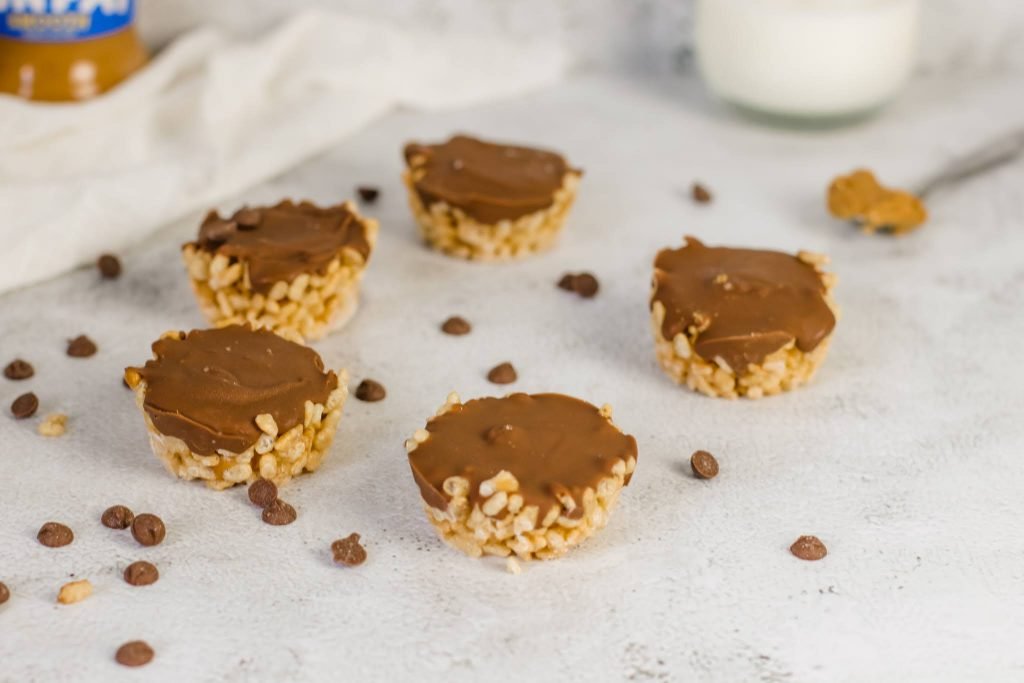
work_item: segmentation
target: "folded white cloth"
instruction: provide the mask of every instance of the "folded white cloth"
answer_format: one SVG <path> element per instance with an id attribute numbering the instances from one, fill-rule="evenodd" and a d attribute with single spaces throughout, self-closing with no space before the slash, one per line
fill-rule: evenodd
<path id="1" fill-rule="evenodd" d="M 513 94 L 558 80 L 569 62 L 560 48 L 552 45 L 521 45 L 490 36 L 438 35 L 341 14 L 313 11 L 300 14 L 262 39 L 241 44 L 207 28 L 186 35 L 161 52 L 148 67 L 106 96 L 78 105 L 40 105 L 0 94 L 0 292 L 45 279 L 142 239 L 155 228 L 274 175 L 319 152 L 398 104 L 425 109 L 459 106 Z"/>

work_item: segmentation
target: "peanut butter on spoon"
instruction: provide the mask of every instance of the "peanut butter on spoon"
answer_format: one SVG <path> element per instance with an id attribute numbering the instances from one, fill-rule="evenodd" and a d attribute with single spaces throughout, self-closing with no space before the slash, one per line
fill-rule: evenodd
<path id="1" fill-rule="evenodd" d="M 829 186 L 827 199 L 829 212 L 837 218 L 856 221 L 863 232 L 870 234 L 881 231 L 899 235 L 914 231 L 927 220 L 928 214 L 922 200 L 910 192 L 884 187 L 877 180 L 872 172 L 861 168 L 849 175 L 836 177 Z"/>

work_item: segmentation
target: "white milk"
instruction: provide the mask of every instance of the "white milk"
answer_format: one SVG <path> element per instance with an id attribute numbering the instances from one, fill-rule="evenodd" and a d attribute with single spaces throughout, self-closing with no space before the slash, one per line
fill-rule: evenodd
<path id="1" fill-rule="evenodd" d="M 905 83 L 914 65 L 920 0 L 697 0 L 696 39 L 698 61 L 705 80 L 716 94 L 732 103 L 762 112 L 788 117 L 822 119 L 851 116 L 873 110 L 892 98 Z"/>

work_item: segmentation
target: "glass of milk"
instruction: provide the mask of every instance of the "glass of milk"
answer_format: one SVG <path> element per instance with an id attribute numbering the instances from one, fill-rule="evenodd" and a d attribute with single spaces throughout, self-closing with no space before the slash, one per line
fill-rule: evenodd
<path id="1" fill-rule="evenodd" d="M 915 64 L 920 5 L 919 0 L 697 0 L 695 22 L 698 64 L 705 81 L 718 96 L 744 110 L 772 118 L 805 123 L 839 123 L 871 114 L 893 98 L 905 84 Z"/>

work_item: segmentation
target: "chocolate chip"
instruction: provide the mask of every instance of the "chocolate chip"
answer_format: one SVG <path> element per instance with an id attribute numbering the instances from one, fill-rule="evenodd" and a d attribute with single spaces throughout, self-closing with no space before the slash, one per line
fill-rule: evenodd
<path id="1" fill-rule="evenodd" d="M 245 230 L 252 229 L 258 226 L 262 220 L 262 216 L 259 210 L 248 208 L 243 208 L 236 212 L 233 218 L 239 230 Z"/>
<path id="2" fill-rule="evenodd" d="M 798 558 L 803 560 L 812 561 L 822 560 L 827 554 L 827 549 L 820 539 L 814 536 L 808 535 L 804 535 L 799 537 L 790 548 L 791 553 Z"/>
<path id="3" fill-rule="evenodd" d="M 719 466 L 716 459 L 707 451 L 699 450 L 693 453 L 690 460 L 691 468 L 693 472 L 698 478 L 705 479 L 710 479 L 716 477 L 719 471 Z"/>
<path id="4" fill-rule="evenodd" d="M 144 586 L 154 584 L 159 578 L 159 572 L 156 566 L 146 561 L 136 561 L 129 565 L 124 572 L 124 580 L 129 584 L 133 586 Z"/>
<path id="5" fill-rule="evenodd" d="M 164 540 L 166 533 L 166 529 L 162 520 L 155 515 L 148 513 L 144 513 L 135 517 L 131 525 L 131 529 L 132 535 L 138 543 L 144 546 L 154 546 L 159 544 Z"/>
<path id="6" fill-rule="evenodd" d="M 249 486 L 248 493 L 248 497 L 252 503 L 264 509 L 277 500 L 278 492 L 277 486 L 270 480 L 261 478 L 255 481 Z"/>
<path id="7" fill-rule="evenodd" d="M 97 266 L 101 274 L 104 279 L 116 279 L 121 275 L 122 269 L 120 260 L 114 254 L 102 254 L 97 261 Z"/>
<path id="8" fill-rule="evenodd" d="M 595 296 L 599 289 L 599 283 L 596 277 L 592 274 L 587 272 L 577 274 L 567 273 L 561 278 L 557 284 L 558 287 L 565 290 L 574 292 L 583 298 L 591 298 Z"/>
<path id="9" fill-rule="evenodd" d="M 15 418 L 20 419 L 24 419 L 30 417 L 36 413 L 39 405 L 38 397 L 33 392 L 28 392 L 16 398 L 11 405 L 11 411 Z"/>
<path id="10" fill-rule="evenodd" d="M 346 538 L 334 541 L 331 546 L 334 560 L 336 563 L 351 567 L 361 565 L 367 559 L 367 555 L 366 551 L 360 543 L 360 535 L 357 533 L 352 533 Z"/>
<path id="11" fill-rule="evenodd" d="M 143 666 L 151 662 L 155 654 L 152 648 L 145 641 L 131 641 L 120 646 L 116 653 L 115 658 L 118 663 L 124 666 L 131 667 L 136 667 Z"/>
<path id="12" fill-rule="evenodd" d="M 101 523 L 108 528 L 118 530 L 123 530 L 129 528 L 132 524 L 134 520 L 134 514 L 128 507 L 121 505 L 115 505 L 106 509 L 101 516 Z"/>
<path id="13" fill-rule="evenodd" d="M 460 336 L 470 333 L 471 329 L 470 323 L 463 318 L 458 316 L 453 316 L 444 321 L 441 326 L 441 330 L 446 334 Z"/>
<path id="14" fill-rule="evenodd" d="M 699 183 L 694 182 L 691 189 L 691 195 L 694 201 L 701 204 L 711 203 L 712 199 L 712 195 L 708 189 Z"/>
<path id="15" fill-rule="evenodd" d="M 599 284 L 597 278 L 591 274 L 584 272 L 576 276 L 574 284 L 574 288 L 577 294 L 584 298 L 591 298 L 597 294 L 599 288 Z"/>
<path id="16" fill-rule="evenodd" d="M 97 351 L 97 346 L 90 338 L 85 335 L 80 335 L 68 342 L 67 351 L 68 356 L 80 358 L 93 356 Z"/>
<path id="17" fill-rule="evenodd" d="M 372 203 L 376 201 L 379 196 L 380 192 L 379 188 L 372 186 L 360 186 L 356 188 L 358 194 L 362 200 L 368 203 Z"/>
<path id="18" fill-rule="evenodd" d="M 29 363 L 21 359 L 15 359 L 8 364 L 4 369 L 4 375 L 7 379 L 16 380 L 28 379 L 34 375 L 34 367 Z"/>
<path id="19" fill-rule="evenodd" d="M 355 395 L 357 399 L 368 402 L 375 402 L 384 399 L 386 395 L 386 391 L 383 385 L 371 379 L 365 379 L 356 387 Z"/>
<path id="20" fill-rule="evenodd" d="M 10 592 L 7 586 L 2 582 L 0 582 L 0 605 L 4 604 L 9 600 L 10 596 Z"/>
<path id="21" fill-rule="evenodd" d="M 487 379 L 493 383 L 498 384 L 509 384 L 517 381 L 517 374 L 512 364 L 508 362 L 504 362 L 494 367 L 488 372 Z"/>
<path id="22" fill-rule="evenodd" d="M 74 538 L 74 534 L 70 528 L 63 524 L 55 522 L 46 522 L 40 529 L 37 535 L 37 538 L 41 544 L 48 547 L 55 548 L 66 546 L 73 542 Z"/>
<path id="23" fill-rule="evenodd" d="M 282 500 L 277 499 L 263 509 L 262 520 L 268 524 L 278 526 L 292 524 L 297 518 L 297 513 L 294 507 Z"/>

